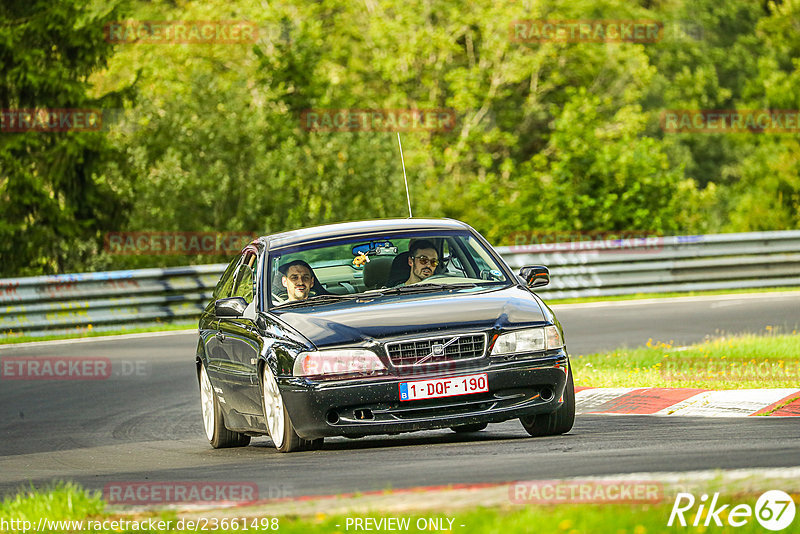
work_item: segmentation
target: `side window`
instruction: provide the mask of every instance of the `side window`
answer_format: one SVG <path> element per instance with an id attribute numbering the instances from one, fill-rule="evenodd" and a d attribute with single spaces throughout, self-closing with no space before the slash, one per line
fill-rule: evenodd
<path id="1" fill-rule="evenodd" d="M 446 273 L 453 276 L 466 277 L 468 276 L 463 265 L 463 252 L 457 241 L 451 241 L 452 238 L 448 238 L 444 240 L 443 255 L 446 261 Z"/>
<path id="2" fill-rule="evenodd" d="M 257 257 L 256 252 L 248 251 L 243 254 L 241 262 L 237 268 L 233 277 L 233 291 L 231 296 L 236 296 L 243 297 L 249 303 L 253 300 L 254 292 L 254 274 L 256 270 Z"/>
<path id="3" fill-rule="evenodd" d="M 461 261 L 458 256 L 458 246 L 454 243 L 450 243 L 450 238 L 445 238 L 443 245 L 443 259 L 445 262 L 446 268 L 445 273 L 455 276 L 467 276 L 462 266 Z"/>
<path id="4" fill-rule="evenodd" d="M 479 277 L 484 280 L 505 281 L 506 279 L 502 272 L 491 266 L 495 264 L 488 252 L 474 237 L 469 237 L 468 245 L 472 251 L 472 256 L 478 267 L 479 271 Z"/>
<path id="5" fill-rule="evenodd" d="M 239 256 L 233 259 L 224 272 L 216 286 L 212 295 L 214 300 L 225 298 L 230 296 L 231 290 L 233 283 L 233 275 L 236 268 L 240 261 L 241 257 Z"/>

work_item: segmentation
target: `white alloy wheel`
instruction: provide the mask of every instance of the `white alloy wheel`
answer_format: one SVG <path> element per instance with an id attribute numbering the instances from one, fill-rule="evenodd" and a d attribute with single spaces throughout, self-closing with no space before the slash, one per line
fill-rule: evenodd
<path id="1" fill-rule="evenodd" d="M 207 373 L 206 367 L 200 364 L 198 373 L 201 397 L 201 407 L 205 433 L 212 447 L 216 448 L 239 447 L 249 445 L 250 437 L 245 434 L 230 430 L 226 427 L 219 399 Z"/>
<path id="2" fill-rule="evenodd" d="M 276 448 L 282 448 L 285 437 L 285 412 L 283 402 L 277 383 L 269 365 L 265 365 L 263 373 L 263 393 L 266 423 L 270 435 Z"/>
<path id="3" fill-rule="evenodd" d="M 201 365 L 200 378 L 201 401 L 202 409 L 203 422 L 206 435 L 209 441 L 213 441 L 215 429 L 214 393 L 204 365 Z"/>

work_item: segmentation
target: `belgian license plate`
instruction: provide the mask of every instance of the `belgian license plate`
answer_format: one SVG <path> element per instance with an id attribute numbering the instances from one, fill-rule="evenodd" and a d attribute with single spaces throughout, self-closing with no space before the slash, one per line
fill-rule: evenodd
<path id="1" fill-rule="evenodd" d="M 454 396 L 484 392 L 488 392 L 488 379 L 486 373 L 478 374 L 447 378 L 413 381 L 415 382 L 404 382 L 399 384 L 400 394 L 400 401 L 407 401 Z"/>

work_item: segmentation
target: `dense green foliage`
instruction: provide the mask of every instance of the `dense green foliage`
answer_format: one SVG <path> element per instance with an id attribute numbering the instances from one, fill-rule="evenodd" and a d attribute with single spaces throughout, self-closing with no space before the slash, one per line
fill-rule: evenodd
<path id="1" fill-rule="evenodd" d="M 499 0 L 493 3 L 450 0 L 203 1 L 167 0 L 86 3 L 78 0 L 13 0 L 0 6 L 0 108 L 89 107 L 120 110 L 101 132 L 0 132 L 0 276 L 221 261 L 215 256 L 113 256 L 103 251 L 103 235 L 110 231 L 250 231 L 264 233 L 338 221 L 407 215 L 396 137 L 392 132 L 313 132 L 301 128 L 301 114 L 308 109 L 454 109 L 457 120 L 453 130 L 402 133 L 415 216 L 454 217 L 472 224 L 495 244 L 508 244 L 514 232 L 536 230 L 620 230 L 683 233 L 790 229 L 800 224 L 800 150 L 797 133 L 664 133 L 659 122 L 663 109 L 800 109 L 800 0 L 775 2 L 692 0 Z M 103 24 L 128 17 L 135 20 L 250 20 L 259 26 L 257 41 L 243 44 L 111 44 L 104 39 Z M 663 38 L 655 43 L 515 42 L 509 30 L 513 20 L 634 19 L 663 21 Z"/>
<path id="2" fill-rule="evenodd" d="M 98 131 L 53 133 L 52 132 L 0 133 L 0 274 L 9 275 L 63 271 L 82 267 L 97 248 L 96 239 L 100 228 L 125 224 L 124 213 L 118 208 L 120 200 L 103 174 L 104 167 L 117 157 L 117 150 L 103 133 Z M 102 31 L 105 21 L 120 17 L 116 7 L 96 10 L 76 0 L 53 2 L 46 0 L 11 0 L 0 5 L 0 111 L 36 108 L 100 108 L 120 106 L 123 91 L 117 91 L 95 98 L 88 94 L 90 74 L 104 67 L 107 59 L 113 52 L 112 46 L 104 41 Z"/>

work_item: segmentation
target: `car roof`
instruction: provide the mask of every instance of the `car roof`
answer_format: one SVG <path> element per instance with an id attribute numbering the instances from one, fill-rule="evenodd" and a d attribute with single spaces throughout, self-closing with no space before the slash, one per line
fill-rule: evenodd
<path id="1" fill-rule="evenodd" d="M 463 222 L 452 219 L 437 219 L 408 218 L 404 219 L 381 219 L 340 223 L 294 230 L 266 236 L 262 239 L 268 242 L 269 249 L 289 247 L 312 241 L 319 241 L 338 238 L 356 234 L 361 234 L 366 236 L 370 234 L 378 234 L 390 231 L 460 230 L 470 230 L 469 226 Z"/>

